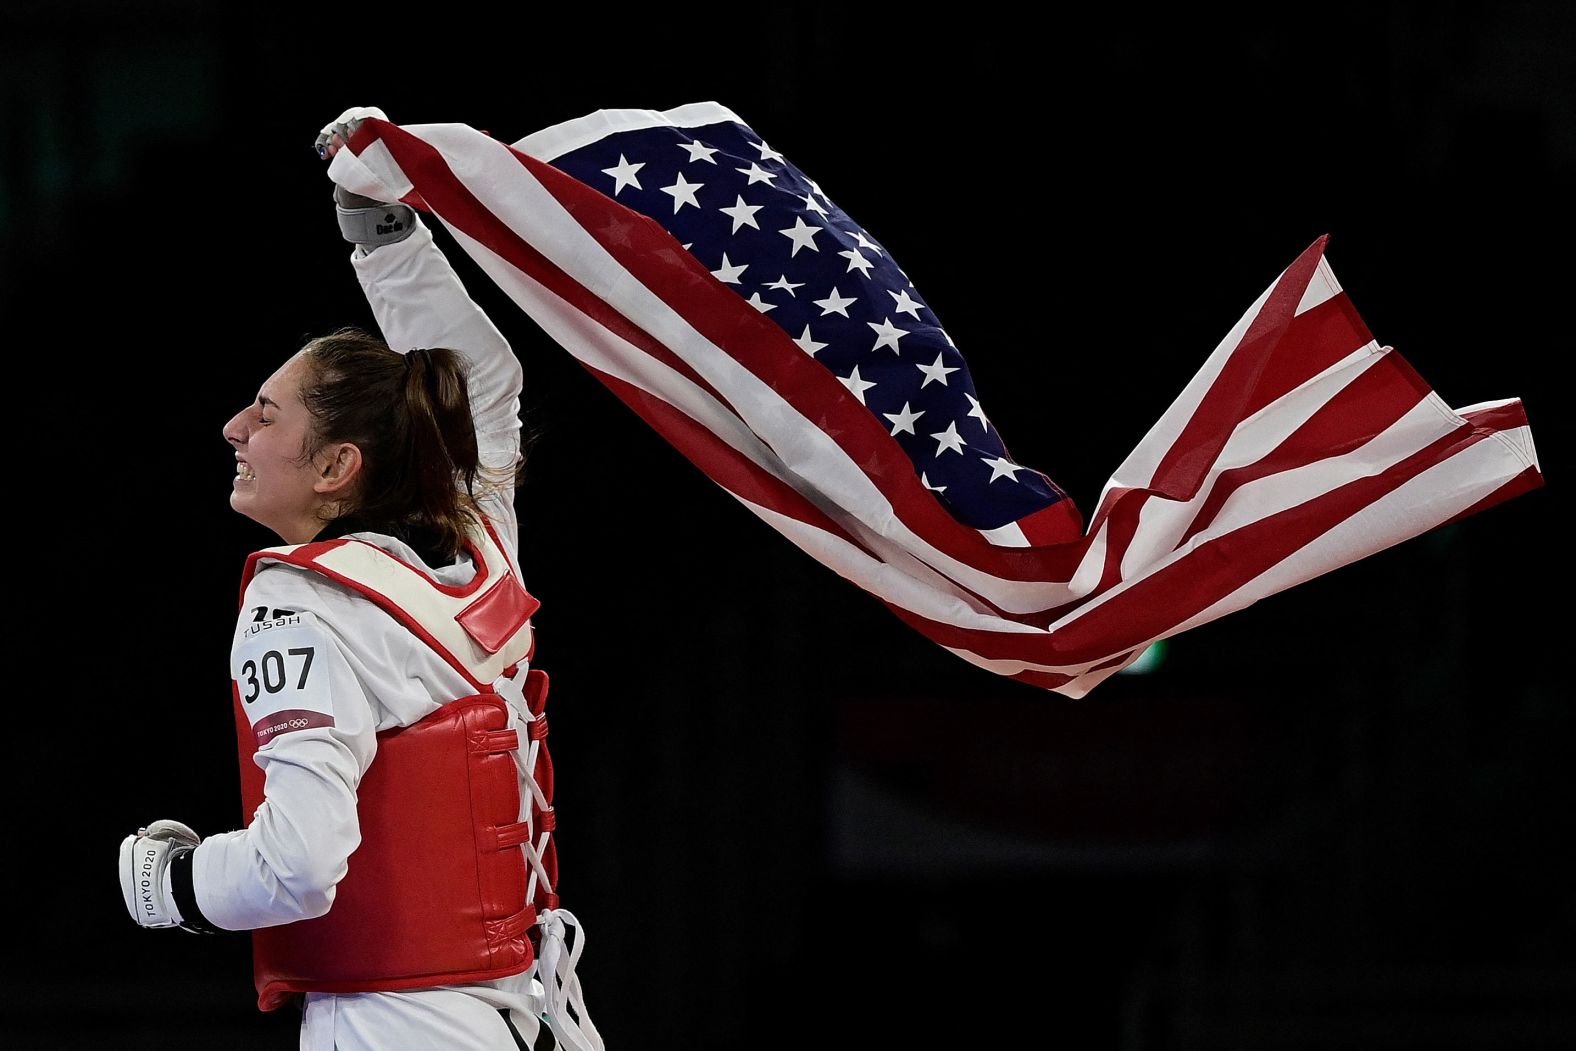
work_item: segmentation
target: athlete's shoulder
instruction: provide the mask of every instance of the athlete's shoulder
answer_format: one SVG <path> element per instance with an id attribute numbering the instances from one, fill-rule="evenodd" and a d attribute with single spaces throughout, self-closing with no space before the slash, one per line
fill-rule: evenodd
<path id="1" fill-rule="evenodd" d="M 342 636 L 355 634 L 349 628 L 364 621 L 368 613 L 376 609 L 375 603 L 355 588 L 313 567 L 283 562 L 260 560 L 254 567 L 243 592 L 237 630 L 239 640 L 248 625 L 263 623 L 296 613 L 311 613 L 316 622 Z"/>

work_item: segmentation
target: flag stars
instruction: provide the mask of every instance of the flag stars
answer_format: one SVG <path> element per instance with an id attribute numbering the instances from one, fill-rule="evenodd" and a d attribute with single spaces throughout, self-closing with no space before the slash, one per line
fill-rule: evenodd
<path id="1" fill-rule="evenodd" d="M 753 215 L 765 206 L 749 206 L 741 196 L 736 195 L 736 205 L 717 209 L 722 213 L 730 216 L 733 221 L 731 233 L 737 234 L 741 227 L 746 225 L 759 230 L 759 225 Z"/>
<path id="2" fill-rule="evenodd" d="M 938 441 L 938 447 L 934 456 L 939 458 L 944 451 L 955 451 L 962 455 L 963 437 L 957 432 L 955 420 L 948 427 L 945 431 L 933 433 L 929 436 Z"/>
<path id="3" fill-rule="evenodd" d="M 751 264 L 731 264 L 725 251 L 722 258 L 722 264 L 720 268 L 710 272 L 722 282 L 740 284 L 742 272 Z"/>
<path id="4" fill-rule="evenodd" d="M 767 288 L 787 291 L 792 296 L 796 298 L 795 288 L 802 287 L 804 283 L 790 283 L 784 274 L 777 281 L 767 284 Z"/>
<path id="5" fill-rule="evenodd" d="M 856 365 L 849 377 L 838 377 L 843 384 L 854 394 L 861 404 L 865 404 L 864 391 L 873 388 L 876 384 L 872 381 L 863 381 L 859 375 L 859 370 Z"/>
<path id="6" fill-rule="evenodd" d="M 704 161 L 714 164 L 718 163 L 712 155 L 718 152 L 718 148 L 709 147 L 697 140 L 687 143 L 677 143 L 679 147 L 689 153 L 688 162 Z"/>
<path id="7" fill-rule="evenodd" d="M 760 151 L 762 160 L 774 160 L 781 161 L 784 159 L 784 155 L 768 146 L 764 141 L 751 144 Z"/>
<path id="8" fill-rule="evenodd" d="M 645 166 L 645 161 L 631 164 L 621 152 L 617 166 L 601 170 L 603 173 L 612 176 L 615 181 L 614 194 L 615 198 L 621 190 L 627 186 L 632 186 L 637 189 L 644 189 L 639 182 L 636 174 L 638 170 Z"/>
<path id="9" fill-rule="evenodd" d="M 759 182 L 764 182 L 775 189 L 775 184 L 771 181 L 776 178 L 778 173 L 772 173 L 760 168 L 758 164 L 752 162 L 751 166 L 747 169 L 734 169 L 740 173 L 746 175 L 748 179 L 747 186 L 753 185 Z"/>
<path id="10" fill-rule="evenodd" d="M 805 204 L 806 210 L 813 210 L 823 218 L 826 218 L 828 214 L 818 201 L 817 202 L 812 194 L 806 194 L 799 197 Z"/>
<path id="11" fill-rule="evenodd" d="M 762 300 L 758 291 L 751 294 L 747 302 L 757 310 L 763 314 L 773 309 L 776 309 L 777 304 L 771 304 Z"/>
<path id="12" fill-rule="evenodd" d="M 881 250 L 875 243 L 868 240 L 862 232 L 856 229 L 851 232 L 858 242 L 861 249 L 873 251 L 878 255 L 884 254 Z"/>
<path id="13" fill-rule="evenodd" d="M 829 345 L 828 343 L 818 342 L 812 338 L 809 325 L 807 323 L 801 335 L 792 341 L 812 357 L 820 350 Z"/>
<path id="14" fill-rule="evenodd" d="M 926 410 L 911 412 L 909 404 L 906 400 L 900 413 L 884 413 L 885 418 L 893 422 L 893 427 L 889 435 L 895 436 L 902 431 L 912 435 L 916 434 L 913 425 L 918 418 L 924 414 Z"/>
<path id="15" fill-rule="evenodd" d="M 889 288 L 887 293 L 895 299 L 895 311 L 901 313 L 908 313 L 916 319 L 920 320 L 918 310 L 922 304 L 918 301 L 911 298 L 906 290 L 899 292 L 892 292 Z"/>
<path id="16" fill-rule="evenodd" d="M 865 322 L 877 335 L 876 341 L 870 349 L 874 351 L 888 345 L 899 357 L 901 353 L 898 342 L 902 335 L 908 334 L 908 330 L 900 329 L 892 325 L 891 319 L 887 318 L 880 324 Z"/>
<path id="17" fill-rule="evenodd" d="M 694 192 L 703 187 L 703 183 L 690 183 L 685 180 L 682 174 L 678 174 L 675 183 L 667 187 L 662 187 L 662 192 L 670 194 L 674 199 L 674 211 L 676 215 L 683 205 L 687 204 L 700 208 Z"/>
<path id="18" fill-rule="evenodd" d="M 1004 475 L 1017 482 L 1015 472 L 1025 469 L 1020 465 L 1015 465 L 1003 457 L 993 458 L 981 457 L 982 461 L 992 468 L 992 472 L 989 482 L 993 482 Z"/>
<path id="19" fill-rule="evenodd" d="M 930 484 L 926 473 L 922 471 L 921 476 L 922 483 L 926 489 L 943 494 L 948 486 L 938 486 Z"/>
<path id="20" fill-rule="evenodd" d="M 942 364 L 943 356 L 939 351 L 935 362 L 928 366 L 921 364 L 915 364 L 920 371 L 925 374 L 925 378 L 921 385 L 921 390 L 933 381 L 938 381 L 945 387 L 947 383 L 946 375 L 952 372 L 959 371 L 959 367 L 947 367 Z"/>
<path id="21" fill-rule="evenodd" d="M 826 316 L 832 313 L 838 313 L 846 318 L 850 318 L 847 307 L 857 301 L 855 297 L 841 297 L 838 289 L 834 286 L 829 297 L 812 302 L 822 308 L 822 316 Z"/>
<path id="22" fill-rule="evenodd" d="M 811 226 L 805 223 L 802 216 L 795 216 L 795 227 L 788 229 L 784 229 L 778 232 L 790 239 L 794 243 L 789 257 L 794 257 L 801 248 L 807 247 L 814 251 L 819 252 L 819 248 L 814 241 L 814 236 L 824 230 L 820 227 Z"/>
<path id="23" fill-rule="evenodd" d="M 968 399 L 972 407 L 966 415 L 970 417 L 976 417 L 980 422 L 982 429 L 988 431 L 989 427 L 989 423 L 978 400 L 971 394 L 964 392 L 964 396 Z"/>
<path id="24" fill-rule="evenodd" d="M 860 270 L 862 276 L 868 278 L 870 270 L 874 264 L 863 256 L 856 249 L 849 249 L 836 254 L 849 260 L 847 271 Z"/>

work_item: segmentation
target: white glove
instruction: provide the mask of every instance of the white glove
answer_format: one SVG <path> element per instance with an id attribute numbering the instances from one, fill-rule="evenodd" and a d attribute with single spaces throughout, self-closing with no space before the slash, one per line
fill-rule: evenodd
<path id="1" fill-rule="evenodd" d="M 321 159 L 330 160 L 345 144 L 364 119 L 371 117 L 387 121 L 387 117 L 381 109 L 374 107 L 351 107 L 321 129 L 315 143 L 315 149 Z M 350 192 L 336 185 L 336 202 L 340 207 L 348 209 L 378 207 L 382 202 Z"/>
<path id="2" fill-rule="evenodd" d="M 400 242 L 413 233 L 417 225 L 414 210 L 399 202 L 385 202 L 353 193 L 336 184 L 335 191 L 336 210 L 342 234 L 347 241 L 359 245 L 365 254 L 383 245 Z M 352 107 L 324 126 L 316 139 L 315 147 L 320 158 L 331 159 L 346 143 L 362 122 L 369 117 L 387 121 L 386 115 L 377 107 Z"/>
<path id="3" fill-rule="evenodd" d="M 167 819 L 156 821 L 123 840 L 120 849 L 121 881 L 127 908 L 132 917 L 143 927 L 163 928 L 181 925 L 182 918 L 173 898 L 169 884 L 168 867 L 174 851 L 195 848 L 200 842 L 198 835 L 183 823 Z"/>
<path id="4" fill-rule="evenodd" d="M 363 119 L 370 117 L 387 121 L 387 116 L 381 109 L 374 107 L 351 107 L 322 128 L 316 143 L 317 152 L 321 159 L 331 159 L 338 148 L 344 145 Z"/>

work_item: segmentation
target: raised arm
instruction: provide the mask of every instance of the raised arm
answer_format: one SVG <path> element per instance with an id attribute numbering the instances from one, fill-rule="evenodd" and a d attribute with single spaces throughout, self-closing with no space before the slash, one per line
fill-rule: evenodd
<path id="1" fill-rule="evenodd" d="M 401 354 L 419 347 L 447 347 L 460 353 L 468 362 L 468 392 L 475 421 L 481 463 L 508 481 L 483 500 L 483 509 L 496 521 L 512 554 L 517 550 L 517 524 L 514 515 L 512 477 L 520 451 L 520 397 L 524 374 L 508 342 L 469 296 L 452 267 L 434 241 L 432 232 L 409 206 L 372 200 L 336 186 L 335 198 L 343 236 L 357 245 L 350 259 L 387 344 Z M 319 156 L 328 161 L 341 148 L 363 116 L 385 117 L 377 109 L 353 108 L 322 129 L 317 142 Z"/>

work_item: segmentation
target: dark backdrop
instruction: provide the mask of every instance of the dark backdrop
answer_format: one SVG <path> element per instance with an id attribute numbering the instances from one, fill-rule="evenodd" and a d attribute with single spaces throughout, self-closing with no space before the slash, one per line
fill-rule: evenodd
<path id="1" fill-rule="evenodd" d="M 526 584 L 542 601 L 538 663 L 551 673 L 563 894 L 590 932 L 580 972 L 609 1048 L 925 1047 L 1558 1047 L 1576 1039 L 1570 814 L 1566 484 L 1571 431 L 1555 386 L 1569 351 L 1570 191 L 1576 162 L 1571 5 L 1299 6 L 1267 23 L 1200 14 L 1068 16 L 823 5 L 662 10 L 630 21 L 612 9 L 435 10 L 422 23 L 370 16 L 364 26 L 209 3 L 7 4 L 0 22 L 0 211 L 10 427 L 12 750 L 8 1046 L 294 1048 L 296 1017 L 255 1010 L 247 939 L 136 930 L 119 901 L 113 858 L 122 835 L 159 816 L 217 833 L 241 820 L 225 656 L 243 555 L 276 540 L 226 507 L 233 462 L 219 427 L 305 338 L 345 322 L 372 323 L 336 231 L 315 130 L 349 104 L 375 104 L 401 122 L 465 121 L 506 140 L 601 107 L 664 108 L 713 98 L 739 113 L 897 255 L 969 358 L 984 402 L 1020 460 L 1047 471 L 1089 511 L 1103 482 L 1254 298 L 1318 235 L 1359 311 L 1453 405 L 1522 396 L 1549 486 L 1178 637 L 1153 675 L 1117 677 L 1080 702 L 1000 679 L 949 656 L 764 526 L 669 448 L 497 293 L 457 249 L 450 256 L 525 363 L 527 425 L 539 433 L 520 500 Z"/>

